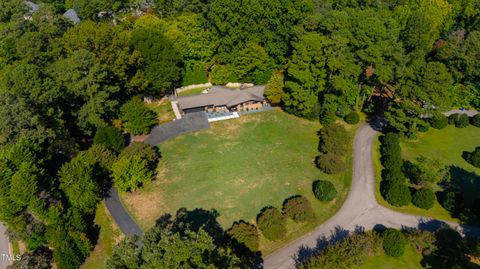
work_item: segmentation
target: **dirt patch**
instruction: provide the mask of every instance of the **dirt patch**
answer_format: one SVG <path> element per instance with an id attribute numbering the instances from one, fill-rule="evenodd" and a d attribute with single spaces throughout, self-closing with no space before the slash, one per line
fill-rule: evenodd
<path id="1" fill-rule="evenodd" d="M 139 191 L 122 195 L 123 203 L 126 205 L 130 212 L 134 212 L 134 216 L 142 229 L 146 229 L 152 226 L 157 218 L 168 211 L 168 206 L 164 199 L 163 190 L 162 186 L 165 182 L 165 168 L 163 164 L 160 164 L 157 172 L 156 179 L 144 187 L 150 191 Z"/>

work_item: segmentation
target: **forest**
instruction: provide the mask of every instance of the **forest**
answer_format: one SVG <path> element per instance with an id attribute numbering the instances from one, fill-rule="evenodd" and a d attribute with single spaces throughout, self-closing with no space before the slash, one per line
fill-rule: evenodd
<path id="1" fill-rule="evenodd" d="M 139 146 L 122 151 L 124 144 L 95 143 L 100 134 L 121 137 L 122 133 L 145 134 L 154 122 L 151 113 L 142 106 L 141 98 L 148 96 L 160 99 L 177 87 L 210 81 L 214 84 L 244 82 L 267 85 L 266 97 L 289 113 L 327 125 L 355 111 L 386 115 L 393 130 L 412 139 L 425 123 L 423 119 L 452 108 L 480 108 L 480 0 L 115 0 L 45 0 L 37 3 L 40 8 L 34 13 L 24 0 L 1 0 L 0 8 L 0 220 L 5 223 L 12 237 L 26 242 L 30 262 L 44 268 L 54 260 L 58 268 L 78 268 L 94 247 L 96 233 L 93 221 L 96 205 L 117 175 L 123 174 L 121 169 L 134 170 L 141 174 L 138 182 L 125 182 L 125 189 L 133 189 L 152 174 L 159 157 L 157 151 Z M 62 14 L 72 7 L 82 21 L 76 25 Z M 136 116 L 148 120 L 138 126 Z M 134 160 L 136 167 L 127 167 Z"/>

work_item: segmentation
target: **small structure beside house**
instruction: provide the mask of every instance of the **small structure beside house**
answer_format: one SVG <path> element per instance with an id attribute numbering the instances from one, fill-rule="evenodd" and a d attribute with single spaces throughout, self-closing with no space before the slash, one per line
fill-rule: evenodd
<path id="1" fill-rule="evenodd" d="M 25 3 L 29 10 L 28 10 L 27 14 L 24 15 L 24 19 L 27 20 L 32 20 L 32 14 L 39 10 L 41 6 L 30 1 L 25 1 Z M 77 24 L 81 22 L 80 17 L 79 19 L 78 15 L 74 9 L 69 9 L 62 15 L 66 18 L 70 20 L 73 24 Z"/>
<path id="2" fill-rule="evenodd" d="M 269 104 L 264 96 L 265 86 L 256 86 L 237 89 L 233 89 L 222 86 L 214 86 L 209 89 L 207 93 L 200 94 L 182 97 L 177 98 L 179 111 L 184 115 L 189 113 L 203 111 L 211 113 L 216 112 L 237 112 L 254 110 L 258 110 Z"/>

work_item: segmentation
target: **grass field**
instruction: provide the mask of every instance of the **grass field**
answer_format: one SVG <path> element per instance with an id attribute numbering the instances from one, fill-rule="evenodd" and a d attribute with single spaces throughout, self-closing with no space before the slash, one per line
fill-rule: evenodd
<path id="1" fill-rule="evenodd" d="M 192 209 L 199 208 L 208 209 L 215 208 L 219 213 L 218 221 L 226 230 L 235 221 L 241 219 L 252 222 L 263 207 L 270 206 L 281 208 L 283 201 L 290 196 L 300 194 L 306 196 L 312 203 L 318 218 L 318 222 L 305 225 L 297 225 L 292 222 L 288 223 L 288 236 L 283 240 L 271 242 L 261 238 L 261 248 L 266 254 L 282 245 L 287 241 L 302 235 L 330 217 L 342 204 L 346 197 L 351 180 L 350 172 L 334 176 L 328 176 L 320 172 L 314 165 L 314 159 L 317 154 L 318 139 L 317 132 L 321 127 L 319 123 L 300 119 L 277 110 L 268 112 L 246 115 L 238 119 L 213 123 L 211 129 L 184 135 L 163 143 L 159 146 L 163 156 L 159 168 L 157 180 L 148 184 L 140 191 L 130 194 L 121 194 L 124 203 L 144 230 L 151 227 L 159 216 L 167 212 L 174 213 L 181 207 Z M 312 182 L 317 179 L 329 179 L 336 185 L 339 195 L 334 201 L 327 203 L 320 202 L 313 195 L 311 188 Z M 354 132 L 356 127 L 350 127 L 350 132 Z"/>
<path id="2" fill-rule="evenodd" d="M 100 227 L 99 239 L 94 249 L 90 254 L 90 255 L 81 267 L 81 269 L 94 269 L 103 268 L 106 260 L 112 253 L 113 248 L 115 244 L 119 242 L 123 237 L 122 233 L 116 225 L 111 217 L 108 212 L 103 201 L 97 207 L 95 219 L 95 224 Z"/>
<path id="3" fill-rule="evenodd" d="M 476 146 L 480 146 L 480 128 L 469 126 L 466 128 L 457 128 L 449 126 L 442 130 L 438 130 L 431 128 L 427 133 L 419 133 L 418 139 L 411 141 L 404 141 L 401 143 L 403 159 L 414 161 L 417 156 L 421 155 L 438 158 L 448 165 L 455 166 L 452 170 L 452 180 L 467 192 L 465 199 L 467 203 L 471 201 L 480 194 L 480 169 L 476 168 L 465 161 L 462 157 L 462 151 L 472 151 Z M 444 209 L 437 201 L 432 209 L 428 210 L 421 209 L 411 205 L 403 207 L 391 207 L 381 196 L 379 190 L 381 166 L 379 148 L 380 144 L 377 138 L 375 144 L 376 150 L 374 150 L 374 163 L 376 172 L 377 186 L 377 201 L 384 206 L 406 213 L 452 221 L 459 221 L 450 216 L 449 212 Z"/>
<path id="4" fill-rule="evenodd" d="M 170 101 L 166 98 L 164 98 L 160 101 L 151 103 L 146 105 L 149 109 L 155 112 L 158 116 L 158 120 L 159 124 L 169 122 L 176 118 L 175 117 Z"/>
<path id="5" fill-rule="evenodd" d="M 415 249 L 409 245 L 407 245 L 403 256 L 399 258 L 395 258 L 388 256 L 385 254 L 368 259 L 367 263 L 366 263 L 361 266 L 353 267 L 353 269 L 418 269 L 423 268 L 421 265 L 422 255 L 415 251 Z"/>

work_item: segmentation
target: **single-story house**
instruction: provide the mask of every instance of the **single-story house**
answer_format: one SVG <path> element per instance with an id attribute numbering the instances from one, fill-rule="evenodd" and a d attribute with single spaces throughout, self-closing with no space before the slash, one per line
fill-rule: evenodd
<path id="1" fill-rule="evenodd" d="M 182 97 L 178 97 L 178 106 L 180 111 L 184 114 L 192 112 L 204 111 L 208 112 L 231 111 L 241 111 L 258 110 L 267 104 L 267 100 L 264 95 L 265 86 L 255 86 L 246 88 L 234 89 L 221 86 L 213 86 L 205 93 Z"/>

